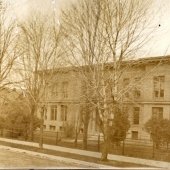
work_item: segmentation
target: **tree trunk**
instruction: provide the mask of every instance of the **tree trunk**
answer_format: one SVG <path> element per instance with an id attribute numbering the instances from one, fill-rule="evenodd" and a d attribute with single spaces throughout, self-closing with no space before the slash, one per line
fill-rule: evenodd
<path id="1" fill-rule="evenodd" d="M 100 133 L 98 136 L 98 151 L 100 151 Z"/>
<path id="2" fill-rule="evenodd" d="M 103 130 L 104 140 L 104 144 L 103 146 L 101 160 L 103 161 L 107 161 L 107 158 L 110 145 L 109 143 L 110 139 L 109 141 L 108 121 L 109 116 L 108 111 L 107 99 L 106 90 L 106 85 L 104 79 L 101 80 L 101 81 L 103 96 L 104 97 L 103 100 L 104 111 L 103 114 Z M 104 64 L 102 64 L 102 77 L 104 77 L 104 72 L 105 72 L 104 68 Z M 100 106 L 99 107 L 100 109 Z"/>
<path id="3" fill-rule="evenodd" d="M 40 131 L 40 136 L 39 145 L 40 149 L 43 149 L 43 118 L 41 116 L 41 120 Z"/>
<path id="4" fill-rule="evenodd" d="M 105 120 L 107 122 L 104 122 L 104 142 L 103 146 L 102 151 L 101 161 L 107 161 L 108 160 L 107 156 L 108 158 L 108 154 L 110 145 L 109 141 L 108 128 L 107 121 Z"/>
<path id="5" fill-rule="evenodd" d="M 30 123 L 30 140 L 33 141 L 34 139 L 34 117 L 35 107 L 33 106 L 31 110 Z"/>
<path id="6" fill-rule="evenodd" d="M 30 123 L 30 140 L 33 141 L 34 140 L 33 127 L 33 116 L 31 114 Z"/>
<path id="7" fill-rule="evenodd" d="M 107 161 L 108 160 L 107 156 L 108 158 L 108 151 L 109 147 L 108 146 L 108 142 L 106 141 L 104 141 L 103 148 L 102 147 L 102 152 L 101 161 Z"/>
<path id="8" fill-rule="evenodd" d="M 24 134 L 25 140 L 25 142 L 28 138 L 28 134 L 27 129 L 24 130 L 26 130 Z"/>
<path id="9" fill-rule="evenodd" d="M 89 118 L 89 112 L 86 112 L 85 115 L 84 123 L 83 136 L 83 149 L 86 150 L 87 149 L 87 145 L 88 139 L 87 141 L 88 136 L 88 132 Z"/>
<path id="10" fill-rule="evenodd" d="M 78 136 L 79 133 L 76 128 L 75 138 L 74 143 L 75 147 L 77 147 L 77 144 Z"/>
<path id="11" fill-rule="evenodd" d="M 122 155 L 124 155 L 125 147 L 125 140 L 123 140 L 122 147 Z"/>
<path id="12" fill-rule="evenodd" d="M 88 124 L 87 121 L 84 125 L 83 136 L 83 149 L 86 150 L 87 148 L 87 144 L 88 130 Z"/>

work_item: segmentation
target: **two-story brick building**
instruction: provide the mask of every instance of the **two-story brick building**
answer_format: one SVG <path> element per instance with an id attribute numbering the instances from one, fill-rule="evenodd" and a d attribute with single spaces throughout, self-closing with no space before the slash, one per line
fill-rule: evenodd
<path id="1" fill-rule="evenodd" d="M 123 99 L 124 106 L 126 106 L 131 126 L 126 137 L 134 139 L 150 139 L 150 135 L 146 132 L 144 128 L 144 124 L 153 116 L 161 117 L 169 119 L 170 117 L 170 91 L 169 87 L 170 83 L 170 56 L 165 57 L 153 57 L 141 59 L 137 60 L 127 71 L 123 73 L 122 78 L 121 87 L 126 86 L 133 83 L 136 83 L 136 85 L 126 93 Z M 45 118 L 44 125 L 44 130 L 57 131 L 63 130 L 64 125 L 66 122 L 70 123 L 74 125 L 77 119 L 78 114 L 80 110 L 80 98 L 82 94 L 82 85 L 80 80 L 77 75 L 78 75 L 77 71 L 71 68 L 63 68 L 64 71 L 56 73 L 52 80 L 49 84 L 48 92 L 47 111 Z M 89 132 L 95 134 L 99 130 L 95 122 L 95 112 L 90 121 L 89 128 Z"/>

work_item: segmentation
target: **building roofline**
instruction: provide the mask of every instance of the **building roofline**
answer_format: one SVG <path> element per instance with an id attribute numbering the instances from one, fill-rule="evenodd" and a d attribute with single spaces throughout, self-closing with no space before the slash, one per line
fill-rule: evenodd
<path id="1" fill-rule="evenodd" d="M 154 57 L 156 56 L 152 57 L 146 57 L 137 59 L 137 61 L 143 61 L 148 63 L 149 62 L 155 62 L 166 61 L 170 61 L 170 55 L 166 55 L 168 56 L 158 56 Z"/>
<path id="2" fill-rule="evenodd" d="M 168 56 L 160 56 L 148 57 L 140 58 L 132 60 L 122 61 L 122 65 L 132 64 L 130 65 L 134 66 L 144 66 L 150 64 L 167 63 L 169 62 L 170 64 L 170 55 L 166 55 Z M 54 72 L 61 72 L 59 73 L 63 72 L 64 73 L 72 71 L 78 71 L 80 67 L 81 68 L 86 68 L 87 65 L 83 65 L 85 66 L 70 66 L 62 67 L 54 69 Z M 109 62 L 105 64 L 107 66 L 105 67 L 109 67 L 112 68 L 113 62 Z M 51 69 L 47 70 L 45 71 L 51 71 L 49 70 Z"/>

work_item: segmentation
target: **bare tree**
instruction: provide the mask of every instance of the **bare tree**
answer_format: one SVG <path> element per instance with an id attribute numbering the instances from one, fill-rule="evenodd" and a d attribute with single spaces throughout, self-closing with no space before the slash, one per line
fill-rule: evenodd
<path id="1" fill-rule="evenodd" d="M 20 30 L 20 42 L 19 40 L 20 62 L 21 62 L 18 66 L 19 73 L 23 81 L 23 85 L 21 84 L 22 89 L 24 89 L 27 98 L 31 116 L 30 133 L 31 131 L 30 137 L 33 141 L 33 124 L 34 120 L 33 119 L 36 114 L 40 111 L 41 119 L 41 125 L 40 129 L 41 133 L 40 142 L 40 147 L 42 148 L 43 121 L 44 117 L 44 113 L 46 109 L 47 95 L 47 89 L 52 76 L 54 71 L 55 66 L 58 64 L 59 52 L 58 46 L 60 39 L 59 37 L 60 35 L 59 27 L 52 20 L 48 20 L 47 24 L 47 17 L 40 14 L 35 15 L 30 17 L 26 22 L 19 24 Z"/>
<path id="2" fill-rule="evenodd" d="M 62 12 L 61 18 L 61 23 L 65 37 L 65 44 L 68 50 L 66 52 L 68 57 L 67 60 L 70 64 L 79 67 L 79 71 L 80 79 L 85 82 L 91 92 L 91 98 L 85 94 L 82 94 L 87 100 L 97 108 L 100 120 L 101 121 L 100 126 L 104 136 L 104 142 L 101 160 L 106 160 L 109 149 L 109 119 L 114 117 L 114 114 L 119 107 L 123 107 L 121 105 L 127 92 L 133 89 L 137 84 L 136 80 L 131 81 L 127 86 L 120 86 L 124 75 L 130 70 L 132 66 L 136 66 L 142 68 L 142 60 L 133 60 L 137 59 L 136 55 L 138 52 L 150 39 L 154 28 L 151 30 L 148 29 L 151 20 L 148 16 L 151 12 L 151 1 L 145 0 L 144 1 L 138 0 L 104 0 L 100 1 L 96 0 L 82 0 L 76 3 L 75 3 L 69 8 Z M 140 82 L 148 75 L 140 70 L 136 73 L 141 77 L 143 77 Z"/>
<path id="3" fill-rule="evenodd" d="M 16 21 L 9 16 L 8 6 L 5 3 L 5 2 L 0 1 L 0 90 L 2 90 L 8 85 L 12 84 L 11 77 L 11 71 L 15 61 L 17 57 L 16 50 L 17 42 L 17 38 L 18 38 L 16 30 L 17 30 L 16 23 Z"/>

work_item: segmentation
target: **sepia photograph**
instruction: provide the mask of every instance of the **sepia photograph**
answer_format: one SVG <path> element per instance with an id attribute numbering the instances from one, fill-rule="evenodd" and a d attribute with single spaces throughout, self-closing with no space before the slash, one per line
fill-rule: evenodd
<path id="1" fill-rule="evenodd" d="M 0 0 L 0 169 L 24 169 L 29 170 L 42 169 L 170 169 L 170 20 L 170 0 Z"/>

